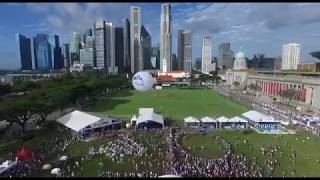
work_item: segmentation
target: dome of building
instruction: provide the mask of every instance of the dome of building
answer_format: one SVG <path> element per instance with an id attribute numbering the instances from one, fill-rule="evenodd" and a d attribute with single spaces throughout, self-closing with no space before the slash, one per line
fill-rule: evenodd
<path id="1" fill-rule="evenodd" d="M 245 58 L 245 54 L 244 53 L 240 51 L 240 53 L 239 51 L 236 55 L 236 58 Z"/>
<path id="2" fill-rule="evenodd" d="M 234 70 L 242 70 L 247 69 L 247 67 L 245 55 L 243 52 L 239 51 L 236 55 L 235 57 L 234 64 Z"/>

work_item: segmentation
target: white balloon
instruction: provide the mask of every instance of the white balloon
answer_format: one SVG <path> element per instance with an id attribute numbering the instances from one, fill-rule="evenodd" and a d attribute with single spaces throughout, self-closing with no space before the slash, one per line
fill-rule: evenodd
<path id="1" fill-rule="evenodd" d="M 132 84 L 136 90 L 141 91 L 148 91 L 152 89 L 154 82 L 154 80 L 152 76 L 149 72 L 141 71 L 142 72 L 138 72 L 133 76 L 132 80 Z"/>

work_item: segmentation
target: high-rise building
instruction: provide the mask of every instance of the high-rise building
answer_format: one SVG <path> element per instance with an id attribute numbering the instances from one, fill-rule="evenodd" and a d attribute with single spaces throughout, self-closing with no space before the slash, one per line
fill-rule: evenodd
<path id="1" fill-rule="evenodd" d="M 94 40 L 93 36 L 87 36 L 86 39 L 86 48 L 93 48 L 94 46 Z"/>
<path id="2" fill-rule="evenodd" d="M 103 20 L 99 21 L 96 21 L 95 28 L 95 45 L 96 53 L 95 51 L 96 59 L 96 67 L 101 69 L 105 68 L 106 65 L 105 64 L 106 55 L 105 40 L 106 22 Z"/>
<path id="3" fill-rule="evenodd" d="M 70 57 L 69 48 L 69 44 L 63 44 L 62 52 L 64 61 L 64 66 L 65 68 L 69 68 L 70 66 Z"/>
<path id="4" fill-rule="evenodd" d="M 161 5 L 161 12 L 160 31 L 160 70 L 163 72 L 171 71 L 172 67 L 172 41 L 172 22 L 171 5 L 166 3 Z M 166 67 L 163 66 L 165 65 Z"/>
<path id="5" fill-rule="evenodd" d="M 141 11 L 140 7 L 132 6 L 130 9 L 130 46 L 131 68 L 131 73 L 135 73 L 138 72 L 139 67 L 143 67 L 142 66 L 141 64 L 138 64 L 142 62 L 142 54 L 141 35 Z"/>
<path id="6" fill-rule="evenodd" d="M 207 36 L 203 38 L 202 55 L 202 67 L 201 69 L 203 73 L 209 73 L 208 69 L 207 68 L 208 65 L 211 64 L 212 64 L 212 41 L 211 37 Z"/>
<path id="7" fill-rule="evenodd" d="M 49 38 L 48 34 L 37 34 L 35 38 L 34 36 L 33 42 L 34 46 L 34 53 L 35 65 L 35 69 L 41 71 L 50 71 L 48 70 L 52 69 L 52 59 L 51 46 L 49 42 Z"/>
<path id="8" fill-rule="evenodd" d="M 70 47 L 69 47 L 70 52 L 71 64 L 72 65 L 74 61 L 80 61 L 80 49 L 81 43 L 80 45 L 81 39 L 81 34 L 77 32 L 73 32 L 72 35 L 70 43 Z"/>
<path id="9" fill-rule="evenodd" d="M 195 67 L 195 69 L 200 70 L 201 70 L 201 58 L 196 58 Z"/>
<path id="10" fill-rule="evenodd" d="M 141 31 L 141 37 L 142 51 L 143 57 L 142 62 L 139 62 L 139 66 L 141 63 L 141 67 L 139 67 L 138 71 L 141 71 L 145 69 L 152 69 L 151 58 L 151 52 L 152 48 L 151 43 L 151 37 L 150 35 L 144 26 L 142 24 Z"/>
<path id="11" fill-rule="evenodd" d="M 93 67 L 94 65 L 94 59 L 93 52 L 93 48 L 83 48 L 85 49 L 80 49 L 80 63 L 83 64 L 85 65 L 83 66 L 89 66 Z"/>
<path id="12" fill-rule="evenodd" d="M 62 54 L 62 50 L 59 43 L 59 37 L 58 35 L 54 35 L 55 46 L 54 47 L 54 69 L 62 69 L 64 67 L 64 63 Z"/>
<path id="13" fill-rule="evenodd" d="M 21 70 L 32 70 L 32 61 L 31 44 L 31 39 L 24 36 L 18 33 L 17 38 L 19 44 L 20 50 L 20 54 Z"/>
<path id="14" fill-rule="evenodd" d="M 230 44 L 228 41 L 227 43 L 223 43 L 219 45 L 219 51 L 218 66 L 222 69 L 232 69 L 233 65 L 233 52 L 230 48 Z"/>
<path id="15" fill-rule="evenodd" d="M 131 63 L 130 52 L 130 23 L 128 19 L 124 19 L 123 22 L 123 40 L 124 58 L 124 72 L 128 73 L 131 72 L 131 68 L 130 67 Z"/>
<path id="16" fill-rule="evenodd" d="M 177 57 L 177 55 L 173 53 L 172 56 L 172 70 L 176 70 L 174 71 L 179 70 L 178 67 L 178 62 L 179 64 Z"/>
<path id="17" fill-rule="evenodd" d="M 118 66 L 118 74 L 123 74 L 124 72 L 124 54 L 125 56 L 124 49 L 124 34 L 123 30 L 125 30 L 121 27 L 115 27 L 115 64 L 117 68 Z"/>
<path id="18" fill-rule="evenodd" d="M 178 69 L 187 72 L 191 73 L 192 61 L 192 42 L 191 31 L 189 30 L 179 30 L 178 33 Z"/>
<path id="19" fill-rule="evenodd" d="M 151 58 L 152 60 L 151 61 L 155 63 L 153 65 L 154 69 L 160 69 L 160 51 L 159 46 L 155 47 L 152 47 L 151 54 Z"/>
<path id="20" fill-rule="evenodd" d="M 297 70 L 297 66 L 300 62 L 300 44 L 293 43 L 289 43 L 284 45 L 283 44 L 282 55 L 282 64 L 281 69 L 284 70 Z"/>
<path id="21" fill-rule="evenodd" d="M 106 22 L 106 28 L 105 41 L 106 55 L 106 59 L 105 63 L 106 67 L 104 68 L 107 68 L 110 75 L 114 75 L 118 74 L 118 69 L 115 63 L 115 29 L 112 23 L 110 22 Z"/>

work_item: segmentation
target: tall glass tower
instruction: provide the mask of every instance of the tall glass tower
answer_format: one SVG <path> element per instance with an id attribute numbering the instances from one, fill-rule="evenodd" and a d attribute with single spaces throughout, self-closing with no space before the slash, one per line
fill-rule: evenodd
<path id="1" fill-rule="evenodd" d="M 41 71 L 49 71 L 51 68 L 52 70 L 52 59 L 51 46 L 49 42 L 49 38 L 48 34 L 37 34 L 36 38 L 35 36 L 34 39 L 34 51 L 35 65 L 35 69 Z"/>
<path id="2" fill-rule="evenodd" d="M 172 25 L 171 5 L 166 3 L 161 5 L 161 12 L 160 31 L 160 70 L 163 72 L 165 68 L 167 72 L 172 70 Z M 165 63 L 167 67 L 164 68 L 163 66 Z M 166 62 L 163 61 L 165 60 Z"/>
<path id="3" fill-rule="evenodd" d="M 20 34 L 17 35 L 17 36 L 20 49 L 20 56 L 21 66 L 21 70 L 32 70 L 32 63 L 31 46 L 31 42 L 30 38 L 27 38 L 27 37 Z"/>

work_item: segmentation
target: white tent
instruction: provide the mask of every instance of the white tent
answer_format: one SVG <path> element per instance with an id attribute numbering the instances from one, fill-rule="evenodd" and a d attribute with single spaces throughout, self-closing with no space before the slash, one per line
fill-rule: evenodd
<path id="1" fill-rule="evenodd" d="M 248 121 L 244 119 L 237 116 L 234 117 L 228 120 L 230 121 L 227 122 L 231 122 L 238 123 L 236 122 L 243 123 L 248 123 Z"/>
<path id="2" fill-rule="evenodd" d="M 269 116 L 263 113 L 252 110 L 242 114 L 242 116 L 243 116 L 249 120 L 255 122 L 255 123 L 262 122 L 276 122 L 272 116 Z"/>
<path id="3" fill-rule="evenodd" d="M 184 118 L 184 122 L 187 123 L 200 123 L 200 121 L 196 118 L 192 116 L 191 116 Z"/>
<path id="4" fill-rule="evenodd" d="M 214 119 L 207 116 L 202 118 L 201 117 L 201 122 L 206 123 L 217 123 L 217 120 Z"/>
<path id="5" fill-rule="evenodd" d="M 229 122 L 229 119 L 223 116 L 220 117 L 216 119 L 219 123 Z"/>
<path id="6" fill-rule="evenodd" d="M 191 116 L 184 118 L 184 124 L 187 126 L 199 126 L 200 125 L 200 121 L 196 118 Z"/>
<path id="7" fill-rule="evenodd" d="M 136 123 L 137 125 L 141 123 L 151 121 L 164 125 L 164 120 L 162 115 L 155 113 L 154 114 L 154 109 L 152 108 L 139 108 L 139 115 L 137 119 L 137 123 Z"/>
<path id="8" fill-rule="evenodd" d="M 58 122 L 77 132 L 91 124 L 95 123 L 102 119 L 102 118 L 96 116 L 83 112 L 76 110 L 75 110 L 57 119 L 57 123 Z"/>
<path id="9" fill-rule="evenodd" d="M 166 174 L 168 175 L 157 176 L 160 178 L 175 178 L 176 177 L 177 178 L 182 176 L 180 176 L 172 174 Z"/>

